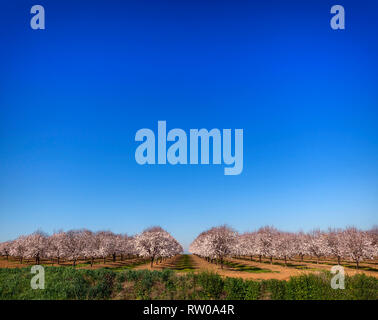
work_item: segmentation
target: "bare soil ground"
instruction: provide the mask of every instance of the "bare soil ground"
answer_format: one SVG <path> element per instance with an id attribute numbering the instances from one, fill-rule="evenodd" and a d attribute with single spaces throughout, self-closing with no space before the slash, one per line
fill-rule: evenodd
<path id="1" fill-rule="evenodd" d="M 77 268 L 86 269 L 97 269 L 107 267 L 107 268 L 118 269 L 125 269 L 134 268 L 136 264 L 137 265 L 143 264 L 145 263 L 145 259 L 137 258 L 129 258 L 131 259 L 117 260 L 114 263 L 111 259 L 111 261 L 107 261 L 104 265 L 103 261 L 95 263 L 91 268 L 91 266 L 88 262 L 88 260 L 87 259 L 83 266 L 83 264 L 78 264 Z"/>
<path id="2" fill-rule="evenodd" d="M 262 264 L 250 262 L 251 263 L 244 263 L 246 262 L 234 259 L 225 259 L 228 261 L 236 262 L 264 269 L 270 270 L 272 272 L 254 273 L 239 271 L 234 271 L 231 267 L 225 266 L 221 270 L 221 266 L 214 263 L 210 263 L 206 261 L 206 260 L 196 256 L 192 256 L 192 258 L 201 270 L 205 270 L 215 272 L 225 277 L 239 277 L 245 279 L 258 280 L 271 279 L 286 280 L 293 276 L 294 276 L 306 273 L 305 271 L 299 270 L 290 270 L 290 269 L 274 265 L 273 266 Z"/>
<path id="3" fill-rule="evenodd" d="M 287 262 L 288 264 L 305 265 L 309 264 L 310 265 L 321 266 L 331 268 L 331 266 L 337 265 L 337 259 L 328 258 L 326 259 L 323 258 L 319 260 L 319 263 L 317 263 L 317 260 L 313 258 L 307 257 L 304 258 L 303 261 L 299 258 L 295 257 L 290 260 L 288 258 Z M 378 271 L 378 260 L 368 260 L 366 261 L 362 261 L 359 265 L 361 269 L 372 269 L 370 270 L 364 270 L 367 271 Z M 341 260 L 340 264 L 346 268 L 356 269 L 356 265 L 355 262 L 345 260 Z M 285 264 L 283 259 L 273 259 L 273 262 L 277 262 L 281 264 Z M 266 258 L 262 258 L 262 261 L 266 263 L 270 263 L 270 260 Z M 258 260 L 257 257 L 252 258 L 256 261 Z M 249 260 L 249 257 L 243 257 Z"/>
<path id="4" fill-rule="evenodd" d="M 296 269 L 311 270 L 315 271 L 318 270 L 326 270 L 330 271 L 331 267 L 337 265 L 337 260 L 322 260 L 318 263 L 314 260 L 307 260 L 301 261 L 297 259 L 287 260 L 288 268 Z M 374 263 L 374 259 L 370 263 L 365 261 L 360 263 L 360 269 L 356 270 L 355 264 L 349 261 L 341 261 L 341 265 L 344 266 L 345 272 L 349 275 L 353 275 L 357 273 L 365 273 L 366 275 L 378 277 L 378 270 Z M 278 263 L 284 267 L 284 260 L 274 259 L 272 263 Z M 270 261 L 267 259 L 262 259 L 263 263 L 261 265 L 270 265 Z M 236 259 L 245 262 L 251 259 L 246 257 L 241 259 Z M 258 263 L 256 258 L 254 258 L 253 261 Z"/>
<path id="5" fill-rule="evenodd" d="M 296 269 L 292 267 L 279 266 L 274 264 L 273 265 L 266 263 L 260 263 L 256 261 L 251 261 L 244 259 L 230 259 L 236 261 L 241 261 L 246 264 L 251 265 L 257 266 L 263 268 L 268 268 L 272 270 L 276 270 L 287 275 L 289 275 L 287 279 L 292 275 L 298 275 L 306 273 L 312 273 L 322 271 L 326 271 L 324 270 L 330 271 L 331 265 L 301 262 L 292 261 L 288 261 L 289 264 L 301 266 L 305 265 L 309 269 Z M 360 274 L 363 273 L 370 276 L 378 277 L 378 272 L 369 271 L 352 269 L 353 268 L 345 268 L 345 273 L 348 275 Z M 280 261 L 278 262 L 284 263 L 284 261 Z M 336 265 L 337 263 L 333 264 Z"/>
<path id="6" fill-rule="evenodd" d="M 361 262 L 360 265 L 363 266 L 368 266 L 373 267 L 377 266 L 378 268 L 378 260 L 376 259 L 372 259 L 370 260 L 366 260 Z M 333 264 L 337 264 L 337 259 L 332 257 L 325 257 L 327 258 L 322 257 L 319 263 L 328 264 L 326 263 Z M 303 260 L 305 261 L 303 262 L 316 263 L 316 259 L 312 258 L 314 257 L 309 257 L 305 256 Z M 354 265 L 354 262 L 347 260 L 342 259 L 341 262 L 342 266 L 343 264 Z M 301 262 L 301 259 L 298 257 L 294 257 L 292 260 L 294 261 Z"/>

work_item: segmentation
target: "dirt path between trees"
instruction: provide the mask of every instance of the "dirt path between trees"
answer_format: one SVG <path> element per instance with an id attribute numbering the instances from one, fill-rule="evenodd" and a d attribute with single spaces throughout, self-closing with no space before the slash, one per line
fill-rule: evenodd
<path id="1" fill-rule="evenodd" d="M 150 260 L 148 263 L 140 265 L 132 269 L 136 270 L 140 270 L 144 269 L 153 270 L 173 269 L 176 263 L 176 262 L 180 257 L 180 255 L 177 255 L 177 256 L 163 260 L 161 263 L 160 260 L 154 261 L 153 266 L 152 268 L 150 262 Z"/>
<path id="2" fill-rule="evenodd" d="M 229 259 L 229 260 L 245 264 L 256 266 L 262 268 L 266 268 L 283 272 L 290 270 L 293 275 L 299 275 L 305 273 L 313 273 L 319 271 L 330 271 L 332 266 L 333 265 L 329 265 L 318 263 L 320 264 L 313 263 L 294 261 L 287 261 L 293 265 L 302 266 L 303 265 L 311 269 L 305 270 L 307 269 L 299 270 L 293 267 L 289 267 L 274 265 L 267 263 L 261 263 L 256 261 L 252 261 L 242 258 L 244 259 Z M 351 276 L 357 274 L 361 274 L 363 273 L 370 276 L 378 277 L 378 272 L 361 270 L 352 269 L 347 267 L 344 269 L 346 274 Z M 279 260 L 280 263 L 283 263 L 283 261 Z"/>
<path id="3" fill-rule="evenodd" d="M 221 269 L 221 266 L 208 262 L 204 259 L 193 255 L 192 258 L 200 271 L 210 271 L 215 272 L 222 276 L 227 277 L 239 277 L 245 279 L 258 280 L 271 279 L 286 280 L 293 276 L 302 274 L 307 273 L 300 270 L 288 270 L 288 268 L 277 266 L 272 266 L 272 268 L 264 264 L 262 266 L 260 265 L 248 264 L 235 259 L 227 259 L 227 261 L 235 262 L 247 265 L 251 265 L 263 269 L 269 270 L 272 272 L 258 272 L 234 271 L 229 267 L 225 265 L 223 269 Z"/>

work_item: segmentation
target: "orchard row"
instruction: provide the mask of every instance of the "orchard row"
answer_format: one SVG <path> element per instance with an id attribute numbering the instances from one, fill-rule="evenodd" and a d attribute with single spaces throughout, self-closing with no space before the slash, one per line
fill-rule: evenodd
<path id="1" fill-rule="evenodd" d="M 166 231 L 159 227 L 154 227 L 148 229 L 137 235 L 132 237 L 122 234 L 115 234 L 109 231 L 104 231 L 94 232 L 87 230 L 73 230 L 66 232 L 58 232 L 49 236 L 40 231 L 26 236 L 22 236 L 12 241 L 0 243 L 0 254 L 8 258 L 10 256 L 19 258 L 21 263 L 23 259 L 35 259 L 36 264 L 40 264 L 40 259 L 45 258 L 52 260 L 55 259 L 59 265 L 61 259 L 70 260 L 75 266 L 77 260 L 81 258 L 90 259 L 92 267 L 94 259 L 99 258 L 105 259 L 111 255 L 115 262 L 117 254 L 123 257 L 129 255 L 137 255 L 137 256 L 151 259 L 151 266 L 156 258 L 165 258 L 177 255 L 183 251 L 181 245 Z"/>
<path id="2" fill-rule="evenodd" d="M 333 257 L 337 259 L 339 265 L 341 259 L 349 259 L 355 262 L 358 269 L 360 261 L 369 259 L 373 259 L 378 256 L 378 228 L 375 227 L 368 231 L 359 230 L 353 227 L 345 229 L 329 229 L 328 232 L 317 230 L 307 233 L 300 232 L 296 233 L 286 232 L 280 231 L 273 227 L 264 227 L 255 232 L 251 232 L 239 234 L 234 230 L 226 226 L 215 227 L 203 232 L 194 240 L 190 246 L 189 251 L 210 261 L 215 259 L 219 260 L 223 269 L 223 261 L 225 257 L 234 256 L 258 256 L 260 263 L 262 257 L 269 258 L 272 264 L 273 258 L 280 259 L 284 259 L 286 266 L 287 260 L 295 256 L 300 256 L 302 260 L 305 255 L 317 258 L 318 263 L 321 257 Z"/>
<path id="3" fill-rule="evenodd" d="M 294 256 L 311 256 L 319 259 L 323 257 L 335 257 L 340 265 L 341 258 L 355 261 L 357 269 L 361 261 L 378 258 L 378 228 L 374 227 L 366 232 L 352 227 L 345 229 L 330 229 L 326 232 L 318 230 L 307 233 L 300 232 L 296 233 L 280 231 L 273 227 L 263 227 L 256 231 L 240 234 L 228 226 L 221 226 L 212 228 L 201 233 L 190 245 L 189 251 L 210 261 L 215 259 L 220 261 L 222 268 L 224 258 L 234 256 L 258 256 L 261 263 L 262 257 L 270 259 L 271 263 L 275 259 L 282 259 L 286 262 Z M 152 227 L 132 237 L 124 234 L 115 234 L 109 231 L 93 232 L 85 229 L 54 233 L 50 236 L 40 232 L 20 237 L 12 241 L 0 243 L 0 252 L 2 256 L 19 258 L 21 263 L 25 259 L 34 259 L 38 265 L 42 258 L 54 260 L 59 264 L 61 259 L 72 261 L 73 265 L 81 258 L 90 259 L 92 266 L 95 259 L 101 258 L 105 261 L 107 257 L 112 256 L 114 262 L 117 256 L 123 257 L 132 255 L 150 259 L 152 267 L 154 260 L 171 257 L 181 253 L 184 249 L 168 232 L 159 227 Z"/>

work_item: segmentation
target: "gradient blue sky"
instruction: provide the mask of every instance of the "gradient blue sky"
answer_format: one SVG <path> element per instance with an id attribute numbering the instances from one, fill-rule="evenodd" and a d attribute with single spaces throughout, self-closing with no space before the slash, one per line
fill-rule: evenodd
<path id="1" fill-rule="evenodd" d="M 0 240 L 6 240 L 40 228 L 47 232 L 73 228 L 105 229 L 132 234 L 152 225 L 161 225 L 187 246 L 200 231 L 215 225 L 226 223 L 240 231 L 253 230 L 268 223 L 289 231 L 354 225 L 367 229 L 378 221 L 378 1 L 281 1 L 145 1 L 57 1 L 8 1 L 2 4 L 0 66 Z M 157 129 L 157 120 L 166 120 L 168 129 L 181 128 L 187 131 L 191 128 L 244 128 L 244 172 L 238 176 L 224 176 L 222 166 L 138 166 L 134 159 L 136 131 L 141 128 Z M 346 31 L 335 31 L 330 28 L 330 7 L 335 4 L 343 4 L 346 11 Z M 29 25 L 31 7 L 34 3 L 44 5 L 46 12 L 46 30 L 32 30 Z"/>

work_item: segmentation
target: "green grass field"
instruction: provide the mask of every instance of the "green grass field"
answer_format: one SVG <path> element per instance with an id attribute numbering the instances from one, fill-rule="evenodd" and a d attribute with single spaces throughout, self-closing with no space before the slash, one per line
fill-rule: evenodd
<path id="1" fill-rule="evenodd" d="M 35 275 L 30 273 L 30 268 L 0 269 L 0 300 L 13 299 L 56 299 L 60 300 L 71 299 L 75 300 L 102 299 L 234 299 L 241 300 L 268 299 L 303 300 L 312 299 L 321 300 L 344 299 L 369 299 L 378 300 L 378 279 L 362 275 L 356 275 L 345 279 L 345 290 L 333 290 L 330 285 L 331 274 L 325 272 L 317 275 L 313 274 L 293 277 L 289 281 L 271 280 L 254 281 L 237 278 L 223 278 L 216 274 L 208 273 L 177 273 L 172 270 L 155 271 L 143 270 L 125 270 L 117 272 L 104 268 L 95 270 L 77 269 L 70 267 L 45 267 L 45 289 L 39 289 L 33 290 L 30 285 L 31 278 Z M 186 259 L 182 258 L 183 270 L 189 269 Z"/>

